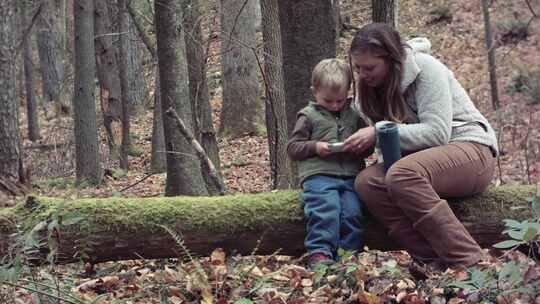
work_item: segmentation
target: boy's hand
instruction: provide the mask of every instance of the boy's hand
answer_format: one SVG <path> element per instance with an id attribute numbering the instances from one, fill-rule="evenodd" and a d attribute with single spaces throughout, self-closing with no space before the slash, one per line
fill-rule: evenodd
<path id="1" fill-rule="evenodd" d="M 316 145 L 316 153 L 321 157 L 325 157 L 331 154 L 332 153 L 328 146 L 328 143 L 326 142 L 317 142 Z"/>

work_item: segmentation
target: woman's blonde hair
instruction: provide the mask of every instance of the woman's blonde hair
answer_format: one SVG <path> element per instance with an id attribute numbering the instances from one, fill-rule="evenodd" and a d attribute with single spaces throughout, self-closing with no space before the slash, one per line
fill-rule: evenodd
<path id="1" fill-rule="evenodd" d="M 383 23 L 372 23 L 361 28 L 355 35 L 351 43 L 349 54 L 349 62 L 352 56 L 366 53 L 383 59 L 388 66 L 388 72 L 386 80 L 383 82 L 382 87 L 373 88 L 366 85 L 359 81 L 354 86 L 354 95 L 359 94 L 359 106 L 363 113 L 367 115 L 373 122 L 384 120 L 388 120 L 398 122 L 403 122 L 406 118 L 406 107 L 405 98 L 401 92 L 401 83 L 403 68 L 403 62 L 406 54 L 404 45 L 398 32 L 388 25 Z"/>
<path id="2" fill-rule="evenodd" d="M 311 84 L 312 89 L 316 91 L 322 88 L 328 89 L 334 92 L 339 92 L 348 91 L 352 82 L 350 66 L 343 59 L 331 58 L 322 60 L 315 66 L 312 73 Z"/>

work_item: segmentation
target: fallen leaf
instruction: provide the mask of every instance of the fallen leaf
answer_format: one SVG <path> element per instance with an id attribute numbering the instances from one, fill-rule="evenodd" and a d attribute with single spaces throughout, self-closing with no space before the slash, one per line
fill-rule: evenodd
<path id="1" fill-rule="evenodd" d="M 406 291 L 403 291 L 399 292 L 396 296 L 395 300 L 399 303 L 407 296 L 407 292 Z"/>
<path id="2" fill-rule="evenodd" d="M 455 304 L 464 303 L 465 301 L 464 299 L 453 297 L 455 298 L 450 299 L 448 302 L 448 304 Z"/>
<path id="3" fill-rule="evenodd" d="M 225 253 L 222 248 L 217 248 L 212 251 L 210 258 L 212 265 L 224 265 L 225 263 Z"/>
<path id="4" fill-rule="evenodd" d="M 540 266 L 531 265 L 527 270 L 524 275 L 524 279 L 523 280 L 525 284 L 527 284 L 532 281 L 537 279 L 540 278 Z"/>
<path id="5" fill-rule="evenodd" d="M 309 279 L 305 278 L 307 279 L 302 279 L 301 281 L 301 285 L 304 287 L 311 287 L 313 285 L 313 281 L 310 279 Z"/>
<path id="6" fill-rule="evenodd" d="M 361 304 L 382 304 L 383 302 L 383 300 L 381 298 L 374 294 L 372 294 L 368 292 L 360 291 L 357 296 L 358 303 Z"/>

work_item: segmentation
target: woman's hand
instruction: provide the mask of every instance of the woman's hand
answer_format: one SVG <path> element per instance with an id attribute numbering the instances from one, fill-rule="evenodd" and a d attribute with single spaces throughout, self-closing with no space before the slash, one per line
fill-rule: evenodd
<path id="1" fill-rule="evenodd" d="M 324 158 L 332 153 L 328 146 L 328 143 L 326 142 L 316 142 L 316 152 L 319 156 Z"/>
<path id="2" fill-rule="evenodd" d="M 371 148 L 375 145 L 375 129 L 374 125 L 369 127 L 365 127 L 360 129 L 353 134 L 344 141 L 344 151 L 352 152 L 358 154 L 363 152 Z"/>

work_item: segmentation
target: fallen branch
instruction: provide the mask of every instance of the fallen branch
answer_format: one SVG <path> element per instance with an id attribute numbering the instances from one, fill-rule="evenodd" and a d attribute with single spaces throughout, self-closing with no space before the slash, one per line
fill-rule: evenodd
<path id="1" fill-rule="evenodd" d="M 208 172 L 214 184 L 220 195 L 224 195 L 225 191 L 225 187 L 221 179 L 218 174 L 216 169 L 212 161 L 211 161 L 201 145 L 194 137 L 190 130 L 188 130 L 186 126 L 175 110 L 171 106 L 165 113 L 173 117 L 181 133 L 192 146 L 195 150 L 197 155 L 200 160 L 204 170 Z"/>

